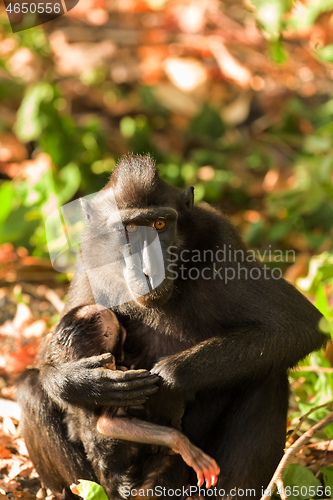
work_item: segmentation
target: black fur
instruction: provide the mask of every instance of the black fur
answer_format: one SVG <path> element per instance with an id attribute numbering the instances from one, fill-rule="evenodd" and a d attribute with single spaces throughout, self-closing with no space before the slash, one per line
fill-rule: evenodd
<path id="1" fill-rule="evenodd" d="M 127 332 L 124 363 L 127 367 L 144 368 L 161 377 L 160 389 L 149 399 L 156 412 L 176 426 L 184 409 L 182 429 L 192 442 L 216 459 L 221 469 L 217 490 L 223 488 L 227 495 L 231 488 L 256 489 L 250 498 L 259 498 L 283 453 L 285 439 L 288 392 L 287 370 L 312 351 L 326 344 L 326 336 L 319 332 L 318 325 L 321 315 L 307 299 L 283 279 L 274 279 L 267 270 L 265 279 L 245 278 L 245 271 L 263 267 L 258 262 L 243 262 L 240 251 L 235 259 L 211 262 L 182 262 L 186 274 L 173 281 L 170 275 L 147 300 L 132 301 L 113 308 Z M 227 218 L 208 206 L 192 206 L 190 192 L 181 193 L 161 180 L 150 157 L 128 156 L 120 161 L 106 187 L 112 187 L 119 207 L 127 217 L 141 217 L 145 224 L 158 217 L 162 206 L 174 214 L 168 230 L 160 235 L 166 267 L 171 261 L 166 247 L 176 245 L 175 254 L 179 255 L 182 250 L 215 251 L 222 249 L 246 251 L 245 246 Z M 60 420 L 57 425 L 63 426 L 60 408 L 64 401 L 85 405 L 104 404 L 107 398 L 116 398 L 116 385 L 112 394 L 108 392 L 112 380 L 100 381 L 95 367 L 71 364 L 70 370 L 64 366 L 44 366 L 42 371 L 28 375 L 18 395 L 24 421 L 29 421 L 30 429 L 38 433 L 43 418 L 43 439 L 33 444 L 29 431 L 23 431 L 32 457 L 36 463 L 35 450 L 43 449 L 43 453 L 60 446 L 63 451 L 38 464 L 37 469 L 47 485 L 59 490 L 69 484 L 68 476 L 61 471 L 61 463 L 69 472 L 76 465 L 72 477 L 87 477 L 93 470 L 88 461 L 84 465 L 80 464 L 82 444 L 77 442 L 77 453 L 68 459 L 68 449 L 74 445 L 67 440 L 68 447 L 62 443 L 67 439 L 65 431 L 53 431 L 54 419 Z M 74 277 L 68 295 L 65 313 L 78 305 L 91 303 L 96 299 L 91 292 L 87 276 L 82 271 Z M 99 202 L 92 204 L 96 219 L 103 225 L 102 215 L 108 213 L 108 192 L 103 191 Z M 100 286 L 101 297 L 116 294 L 117 277 L 106 275 Z M 238 265 L 244 268 L 239 279 L 221 280 L 217 271 L 223 276 L 227 268 L 238 270 Z M 189 279 L 187 273 L 192 266 L 199 269 L 201 279 Z M 30 398 L 43 417 L 37 417 L 27 402 Z M 96 246 L 91 245 L 92 260 L 103 258 L 99 253 L 94 257 Z M 172 478 L 166 482 L 171 489 L 176 484 Z M 54 468 L 53 479 L 49 481 L 51 462 Z M 117 404 L 127 404 L 128 400 L 119 399 Z M 146 390 L 143 381 L 141 391 Z M 184 472 L 183 481 L 188 481 Z"/>
<path id="2" fill-rule="evenodd" d="M 107 407 L 95 406 L 87 408 L 65 403 L 61 412 L 51 402 L 50 413 L 40 412 L 38 405 L 32 406 L 35 401 L 25 402 L 29 404 L 29 414 L 33 413 L 34 417 L 40 424 L 38 436 L 32 434 L 37 430 L 24 419 L 21 421 L 31 458 L 45 483 L 56 491 L 65 487 L 65 496 L 71 495 L 68 486 L 74 480 L 82 478 L 98 481 L 104 488 L 110 499 L 126 499 L 127 497 L 121 487 L 125 485 L 131 490 L 135 488 L 148 488 L 155 484 L 167 486 L 168 480 L 181 487 L 184 475 L 188 469 L 179 456 L 168 454 L 168 448 L 121 441 L 101 434 L 96 430 L 98 419 Z M 115 357 L 118 366 L 121 362 L 123 353 L 119 333 L 115 332 L 105 338 L 98 313 L 94 309 L 82 317 L 78 317 L 81 307 L 76 307 L 62 318 L 51 337 L 44 342 L 40 352 L 38 365 L 41 370 L 48 365 L 60 366 L 64 363 L 74 362 L 83 358 L 103 354 L 109 350 Z M 54 447 L 49 448 L 46 436 L 48 424 L 52 424 L 52 432 L 60 438 L 50 444 Z M 146 419 L 146 413 L 143 406 L 126 410 L 131 415 Z M 112 419 L 116 414 L 117 408 L 109 406 L 108 415 Z M 41 439 L 46 445 L 41 454 L 36 445 Z M 29 380 L 33 381 L 38 372 L 32 369 Z M 47 410 L 47 396 L 43 395 L 44 404 Z M 26 381 L 20 389 L 22 396 Z M 65 451 L 70 451 L 71 455 L 64 456 Z M 62 479 L 61 487 L 56 482 Z M 47 468 L 48 473 L 46 475 L 43 467 Z"/>

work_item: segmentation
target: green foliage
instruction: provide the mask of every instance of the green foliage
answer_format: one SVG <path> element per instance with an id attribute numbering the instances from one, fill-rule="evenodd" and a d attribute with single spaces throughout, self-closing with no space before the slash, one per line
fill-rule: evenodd
<path id="1" fill-rule="evenodd" d="M 108 498 L 103 488 L 98 484 L 94 482 L 86 480 L 80 480 L 78 485 L 77 488 L 81 497 L 85 500 L 108 500 Z"/>
<path id="2" fill-rule="evenodd" d="M 256 15 L 259 22 L 263 29 L 267 34 L 271 38 L 275 40 L 278 38 L 283 26 L 283 19 L 285 14 L 291 9 L 292 5 L 292 0 L 252 0 L 252 2 L 256 8 Z"/>
<path id="3" fill-rule="evenodd" d="M 199 114 L 193 118 L 190 127 L 190 132 L 193 136 L 198 137 L 202 140 L 206 140 L 211 141 L 217 139 L 222 135 L 225 130 L 222 120 L 220 116 L 215 109 L 210 106 L 211 105 L 205 104 Z"/>
<path id="4" fill-rule="evenodd" d="M 0 212 L 0 244 L 7 241 L 22 245 L 33 251 L 35 255 L 47 255 L 46 241 L 44 224 L 48 211 L 43 208 L 47 206 L 60 206 L 70 201 L 80 189 L 92 192 L 99 190 L 105 184 L 108 175 L 115 163 L 114 158 L 107 153 L 104 134 L 99 122 L 95 117 L 89 117 L 83 126 L 78 126 L 71 116 L 62 111 L 63 99 L 60 88 L 56 85 L 45 82 L 40 82 L 27 88 L 17 113 L 17 118 L 14 128 L 17 137 L 23 142 L 35 141 L 38 145 L 40 152 L 45 152 L 50 158 L 54 167 L 46 169 L 39 179 L 32 184 L 28 181 L 16 180 L 9 182 L 3 182 L 0 186 L 1 205 Z"/>
<path id="5" fill-rule="evenodd" d="M 312 472 L 308 468 L 304 467 L 299 464 L 289 464 L 283 476 L 284 489 L 287 496 L 289 500 L 303 500 L 317 496 L 318 488 L 322 488 L 320 480 L 316 478 Z"/>
<path id="6" fill-rule="evenodd" d="M 11 212 L 15 198 L 15 191 L 12 183 L 8 182 L 4 182 L 0 187 L 0 197 L 1 201 L 0 210 L 0 223 L 3 223 L 7 219 Z"/>
<path id="7" fill-rule="evenodd" d="M 0 179 L 0 243 L 11 241 L 17 246 L 24 246 L 35 255 L 47 256 L 45 220 L 50 211 L 80 196 L 95 192 L 104 186 L 119 157 L 125 152 L 150 153 L 156 158 L 163 179 L 181 189 L 192 184 L 195 188 L 195 201 L 212 202 L 233 216 L 249 245 L 265 249 L 269 245 L 284 250 L 294 248 L 304 255 L 319 254 L 310 258 L 308 275 L 298 280 L 297 286 L 311 298 L 324 316 L 319 326 L 328 336 L 333 334 L 333 261 L 332 246 L 333 224 L 333 98 L 322 74 L 332 72 L 333 48 L 328 37 L 321 37 L 326 45 L 321 46 L 311 39 L 307 56 L 303 54 L 292 69 L 295 48 L 306 53 L 306 37 L 320 17 L 333 9 L 333 0 L 294 2 L 290 0 L 252 0 L 252 11 L 246 3 L 235 6 L 237 27 L 244 21 L 244 37 L 249 32 L 254 17 L 267 42 L 250 48 L 261 63 L 246 61 L 245 52 L 235 50 L 239 33 L 226 46 L 235 59 L 252 73 L 250 88 L 244 88 L 221 74 L 214 88 L 209 86 L 203 98 L 200 93 L 178 93 L 172 102 L 190 97 L 194 104 L 193 110 L 180 111 L 158 97 L 158 85 L 130 81 L 125 84 L 116 84 L 109 75 L 109 68 L 105 65 L 70 78 L 58 76 L 46 32 L 40 26 L 13 35 L 8 24 L 0 18 L 1 43 L 8 39 L 14 48 L 1 58 L 0 100 L 9 104 L 9 120 L 0 108 L 0 134 L 8 132 L 15 120 L 14 133 L 29 151 L 30 174 Z M 333 374 L 329 371 L 330 363 L 323 352 L 313 353 L 299 364 L 308 371 L 291 371 L 290 376 L 292 391 L 291 428 L 295 427 L 300 417 L 315 407 L 333 399 Z M 279 71 L 289 79 L 305 69 L 311 70 L 303 74 L 305 83 L 314 81 L 317 67 L 322 68 L 320 86 L 326 86 L 322 93 L 302 93 L 303 86 L 286 85 L 284 93 L 267 92 L 262 100 L 253 83 L 257 77 L 266 90 Z M 43 70 L 41 78 L 30 81 L 11 73 L 11 57 L 17 47 L 28 49 Z M 298 465 L 289 465 L 284 477 L 285 486 L 291 487 L 290 500 L 307 499 L 308 495 L 297 494 L 297 487 L 315 487 L 320 484 L 309 469 Z M 100 485 L 83 480 L 78 487 L 82 497 L 89 500 L 107 500 Z M 250 96 L 243 121 L 228 121 L 224 109 L 241 101 L 244 96 Z M 311 414 L 304 424 L 306 429 L 329 413 L 328 408 L 320 408 Z M 322 468 L 324 485 L 333 488 L 333 467 Z M 202 65 L 210 76 L 214 63 L 213 52 Z M 167 2 L 163 0 L 149 0 L 148 4 L 160 10 Z M 85 95 L 93 94 L 91 102 L 77 95 L 75 83 Z M 321 436 L 333 438 L 333 425 L 328 425 Z M 223 24 L 228 16 L 231 2 L 223 4 Z M 47 167 L 36 176 L 42 154 Z M 177 42 L 172 49 L 175 53 L 181 49 Z M 190 57 L 199 57 L 194 46 Z M 295 41 L 295 29 L 303 37 Z M 209 21 L 204 29 L 208 31 L 213 23 Z M 304 57 L 314 57 L 307 65 Z M 276 185 L 268 182 L 272 178 L 276 180 Z"/>
<path id="8" fill-rule="evenodd" d="M 320 15 L 333 9 L 333 0 L 317 0 L 314 2 L 308 2 L 302 6 L 302 10 L 299 14 L 296 10 L 296 13 L 288 20 L 289 24 L 297 29 L 301 30 L 313 26 L 315 22 Z"/>
<path id="9" fill-rule="evenodd" d="M 325 467 L 321 468 L 321 472 L 323 475 L 323 479 L 325 487 L 326 488 L 330 488 L 330 493 L 331 491 L 330 498 L 333 498 L 333 466 L 327 466 L 329 467 Z"/>
<path id="10" fill-rule="evenodd" d="M 298 279 L 298 285 L 302 290 L 311 294 L 316 294 L 317 307 L 320 307 L 321 312 L 328 315 L 327 302 L 324 298 L 325 285 L 333 285 L 333 254 L 329 252 L 325 252 L 312 258 L 310 262 L 308 275 L 304 278 Z M 320 293 L 320 299 L 318 296 Z"/>
<path id="11" fill-rule="evenodd" d="M 72 118 L 65 114 L 60 112 L 63 102 L 60 90 L 57 86 L 45 82 L 41 82 L 30 88 L 28 88 L 17 114 L 17 119 L 14 129 L 18 138 L 23 142 L 34 141 L 38 141 L 42 150 L 48 153 L 54 163 L 57 167 L 61 168 L 78 158 L 83 163 L 89 163 L 93 160 L 98 159 L 101 152 L 101 132 L 98 123 L 89 124 L 85 127 L 77 127 Z"/>
<path id="12" fill-rule="evenodd" d="M 293 414 L 294 417 L 298 417 L 308 412 L 313 408 L 333 399 L 333 373 L 321 371 L 321 367 L 329 370 L 331 366 L 324 352 L 317 352 L 311 354 L 299 364 L 304 367 L 318 368 L 318 371 L 311 371 L 291 372 L 290 377 L 294 388 L 293 395 L 300 411 Z M 321 312 L 324 316 L 319 324 L 319 328 L 330 338 L 333 334 L 333 316 L 332 295 L 333 273 L 333 255 L 329 252 L 325 252 L 320 255 L 312 258 L 310 262 L 308 276 L 298 280 L 298 284 L 301 290 L 308 293 L 315 297 L 315 305 Z M 330 411 L 326 408 L 321 408 L 311 413 L 309 418 L 313 421 L 317 422 L 326 416 Z M 331 424 L 325 428 L 326 436 L 331 440 L 333 436 L 333 425 Z M 301 380 L 301 385 L 297 382 Z"/>
<path id="13" fill-rule="evenodd" d="M 278 40 L 273 40 L 269 45 L 269 54 L 271 59 L 274 63 L 279 64 L 285 63 L 288 59 L 287 53 L 284 47 L 281 39 L 276 39 Z"/>
<path id="14" fill-rule="evenodd" d="M 329 44 L 317 50 L 317 54 L 320 59 L 326 62 L 328 62 L 332 63 L 333 61 L 333 44 Z"/>
<path id="15" fill-rule="evenodd" d="M 257 21 L 267 39 L 270 41 L 269 48 L 269 53 L 271 60 L 275 63 L 280 64 L 286 62 L 288 57 L 282 42 L 281 36 L 285 30 L 289 27 L 300 31 L 313 26 L 319 16 L 333 9 L 333 0 L 317 0 L 313 2 L 298 3 L 298 8 L 292 14 L 293 0 L 251 0 L 254 7 Z M 316 49 L 317 56 L 321 61 L 333 63 L 333 43 Z"/>

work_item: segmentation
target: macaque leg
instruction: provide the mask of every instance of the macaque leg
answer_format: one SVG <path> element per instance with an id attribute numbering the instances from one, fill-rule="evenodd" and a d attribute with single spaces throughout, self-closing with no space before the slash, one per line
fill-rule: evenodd
<path id="1" fill-rule="evenodd" d="M 205 481 L 207 488 L 216 484 L 220 470 L 215 460 L 210 457 L 201 450 L 192 444 L 189 439 L 176 429 L 151 423 L 134 418 L 122 417 L 110 417 L 106 415 L 102 415 L 98 420 L 97 425 L 97 431 L 113 438 L 148 444 L 165 446 L 170 448 L 176 453 L 180 454 L 186 464 L 193 468 L 197 474 L 198 482 L 198 486 L 202 486 Z"/>

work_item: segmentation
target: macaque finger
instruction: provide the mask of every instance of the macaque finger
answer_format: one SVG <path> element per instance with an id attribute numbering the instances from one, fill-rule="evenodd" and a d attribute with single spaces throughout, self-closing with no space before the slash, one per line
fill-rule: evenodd
<path id="1" fill-rule="evenodd" d="M 206 473 L 205 476 L 206 488 L 210 488 L 211 486 L 211 479 L 210 475 Z"/>
<path id="2" fill-rule="evenodd" d="M 211 478 L 212 480 L 212 486 L 215 486 L 217 482 L 217 478 L 218 479 L 216 475 L 212 474 Z"/>
<path id="3" fill-rule="evenodd" d="M 130 406 L 136 406 L 145 404 L 147 402 L 148 398 L 144 396 L 141 395 L 137 397 L 129 400 L 114 399 L 110 398 L 106 400 L 103 400 L 102 404 L 106 406 L 113 406 L 118 408 Z"/>
<path id="4" fill-rule="evenodd" d="M 153 383 L 159 382 L 160 378 L 160 377 L 151 373 L 150 371 L 146 370 L 130 370 L 124 371 L 118 370 L 117 373 L 120 377 L 121 375 L 122 380 L 126 380 L 142 379 L 149 378 L 149 379 L 154 381 Z"/>
<path id="5" fill-rule="evenodd" d="M 154 386 L 141 387 L 137 388 L 136 387 L 131 389 L 126 388 L 117 386 L 116 388 L 112 388 L 104 393 L 103 399 L 107 400 L 110 399 L 116 400 L 123 399 L 127 400 L 127 402 L 135 398 L 141 397 L 148 396 L 158 391 L 158 387 Z"/>
<path id="6" fill-rule="evenodd" d="M 200 487 L 204 484 L 204 477 L 201 471 L 199 472 L 197 472 L 197 477 L 198 481 L 197 482 L 197 486 Z"/>
<path id="7" fill-rule="evenodd" d="M 147 401 L 147 397 L 154 392 L 154 388 L 148 387 L 150 388 L 143 388 L 138 390 L 128 391 L 111 391 L 108 393 L 104 393 L 103 397 L 99 397 L 99 404 L 106 405 L 122 406 L 126 406 L 136 404 L 137 401 L 143 401 L 141 400 Z"/>
<path id="8" fill-rule="evenodd" d="M 140 388 L 147 388 L 153 386 L 158 389 L 157 385 L 155 385 L 157 381 L 155 376 L 145 377 L 146 378 L 130 379 L 119 379 L 119 378 L 115 380 L 110 376 L 109 380 L 114 382 L 114 387 L 120 390 L 124 390 L 124 391 L 137 389 Z M 122 374 L 126 374 L 128 372 L 121 372 Z M 116 373 L 114 370 L 110 373 Z"/>

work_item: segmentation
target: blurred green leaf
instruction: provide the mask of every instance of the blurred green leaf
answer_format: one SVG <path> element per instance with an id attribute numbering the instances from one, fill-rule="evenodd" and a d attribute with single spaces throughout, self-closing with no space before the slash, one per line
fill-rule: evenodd
<path id="1" fill-rule="evenodd" d="M 197 136 L 208 137 L 212 139 L 220 137 L 224 132 L 225 128 L 222 120 L 220 116 L 217 111 L 208 104 L 205 104 L 202 109 L 198 115 L 194 117 L 190 125 L 190 131 L 193 135 Z"/>
<path id="2" fill-rule="evenodd" d="M 323 475 L 323 479 L 325 487 L 330 489 L 330 498 L 333 498 L 333 466 L 330 466 L 326 467 L 322 467 L 320 471 Z"/>
<path id="3" fill-rule="evenodd" d="M 285 13 L 291 9 L 292 5 L 292 0 L 252 0 L 253 5 L 256 7 L 256 15 L 259 22 L 265 32 L 270 35 L 271 39 L 278 39 L 282 26 L 282 21 Z"/>
<path id="4" fill-rule="evenodd" d="M 333 279 L 333 253 L 325 252 L 321 254 L 312 258 L 310 261 L 309 269 L 307 277 L 298 279 L 297 283 L 300 288 L 305 291 L 312 293 L 316 292 L 316 291 L 320 285 Z"/>
<path id="5" fill-rule="evenodd" d="M 314 24 L 316 20 L 320 15 L 333 9 L 333 0 L 317 0 L 314 2 L 309 2 L 305 4 L 301 4 L 302 10 L 296 9 L 294 15 L 287 22 L 296 29 L 301 30 L 306 28 L 310 28 Z"/>
<path id="6" fill-rule="evenodd" d="M 320 154 L 329 151 L 332 145 L 331 142 L 330 137 L 322 137 L 318 135 L 310 135 L 305 138 L 304 145 L 304 150 L 309 153 L 316 154 Z"/>
<path id="7" fill-rule="evenodd" d="M 192 182 L 192 180 L 196 178 L 196 176 L 198 168 L 194 163 L 187 163 L 181 166 L 181 175 L 184 180 L 188 182 Z"/>
<path id="8" fill-rule="evenodd" d="M 259 246 L 262 240 L 265 233 L 265 230 L 264 225 L 262 220 L 258 220 L 260 221 L 254 223 L 250 225 L 248 230 L 245 235 L 246 239 L 250 246 Z"/>
<path id="9" fill-rule="evenodd" d="M 329 312 L 328 307 L 328 302 L 326 294 L 326 288 L 324 285 L 320 284 L 317 290 L 316 294 L 315 305 L 324 316 L 328 316 Z"/>
<path id="10" fill-rule="evenodd" d="M 288 232 L 292 226 L 292 220 L 285 220 L 287 221 L 276 222 L 269 230 L 268 234 L 269 238 L 273 241 L 277 241 L 284 237 Z"/>
<path id="11" fill-rule="evenodd" d="M 272 61 L 277 64 L 282 64 L 286 62 L 288 58 L 286 50 L 285 50 L 281 39 L 280 38 L 276 40 L 272 40 L 269 45 L 269 54 Z"/>
<path id="12" fill-rule="evenodd" d="M 0 244 L 11 242 L 18 246 L 20 245 L 30 249 L 30 238 L 34 231 L 39 225 L 41 218 L 39 220 L 35 218 L 29 221 L 30 208 L 21 206 L 14 211 L 11 211 L 9 215 L 0 227 Z"/>
<path id="13" fill-rule="evenodd" d="M 102 487 L 98 484 L 94 482 L 86 480 L 80 480 L 79 485 L 78 483 L 77 488 L 79 492 L 81 497 L 85 500 L 108 500 L 108 498 Z"/>
<path id="14" fill-rule="evenodd" d="M 191 160 L 199 166 L 210 165 L 214 165 L 217 167 L 222 168 L 226 167 L 228 163 L 228 159 L 226 154 L 221 152 L 210 149 L 192 148 L 190 154 Z"/>
<path id="15" fill-rule="evenodd" d="M 134 119 L 128 116 L 125 117 L 120 120 L 120 129 L 121 133 L 124 137 L 129 138 L 133 136 L 135 132 L 136 128 L 136 124 Z"/>
<path id="16" fill-rule="evenodd" d="M 13 129 L 19 139 L 23 142 L 27 142 L 33 140 L 35 140 L 40 137 L 42 130 L 42 126 L 40 114 L 39 115 L 40 106 L 43 100 L 51 100 L 53 96 L 53 90 L 51 85 L 45 82 L 41 82 L 28 89 L 23 99 L 20 107 L 17 113 L 17 119 Z"/>
<path id="17" fill-rule="evenodd" d="M 78 190 L 80 185 L 81 179 L 81 173 L 78 167 L 75 163 L 70 163 L 60 171 L 59 175 L 60 185 L 56 189 L 56 194 L 58 199 L 59 205 L 65 204 L 67 202 L 73 197 Z"/>
<path id="18" fill-rule="evenodd" d="M 198 202 L 204 198 L 205 194 L 205 186 L 201 183 L 197 183 L 199 184 L 195 184 L 194 188 L 194 198 L 195 202 Z"/>
<path id="19" fill-rule="evenodd" d="M 324 317 L 319 321 L 319 327 L 320 331 L 328 335 L 332 336 L 333 332 L 333 324 L 329 320 Z"/>
<path id="20" fill-rule="evenodd" d="M 289 464 L 287 468 L 283 475 L 283 480 L 284 486 L 286 492 L 289 500 L 302 500 L 314 497 L 309 492 L 310 487 L 316 492 L 318 486 L 322 486 L 320 480 L 316 478 L 312 472 L 307 468 L 299 464 Z M 289 487 L 291 492 L 287 491 L 286 490 L 287 487 Z M 302 486 L 306 487 L 302 490 Z M 295 490 L 293 491 L 294 486 Z"/>
<path id="21" fill-rule="evenodd" d="M 5 221 L 7 217 L 8 217 L 12 210 L 13 204 L 15 197 L 15 193 L 13 185 L 11 182 L 3 182 L 1 186 L 0 187 L 0 201 L 1 199 L 0 208 L 0 223 Z"/>
<path id="22" fill-rule="evenodd" d="M 317 50 L 317 56 L 322 60 L 328 62 L 333 62 L 333 44 L 329 44 Z"/>

